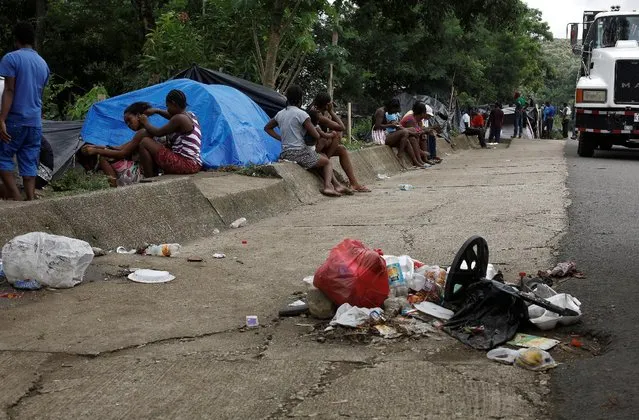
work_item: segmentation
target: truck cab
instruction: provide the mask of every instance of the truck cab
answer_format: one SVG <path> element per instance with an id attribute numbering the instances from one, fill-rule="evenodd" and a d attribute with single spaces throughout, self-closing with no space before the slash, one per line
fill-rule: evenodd
<path id="1" fill-rule="evenodd" d="M 579 144 L 578 155 L 592 158 L 596 149 L 609 150 L 615 145 L 639 148 L 639 11 L 625 12 L 615 10 L 610 12 L 584 12 L 584 34 L 581 48 L 575 48 L 576 38 L 574 25 L 571 29 L 571 40 L 573 44 L 573 50 L 582 55 L 582 64 L 575 91 L 575 126 L 579 134 Z"/>

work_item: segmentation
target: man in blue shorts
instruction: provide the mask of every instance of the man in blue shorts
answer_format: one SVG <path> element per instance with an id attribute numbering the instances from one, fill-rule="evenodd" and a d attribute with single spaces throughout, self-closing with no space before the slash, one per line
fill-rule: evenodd
<path id="1" fill-rule="evenodd" d="M 0 62 L 0 76 L 4 77 L 4 89 L 0 103 L 0 179 L 4 185 L 8 198 L 15 200 L 22 199 L 14 178 L 14 155 L 17 159 L 20 174 L 23 178 L 23 183 L 27 200 L 35 199 L 35 187 L 42 136 L 42 99 L 43 91 L 49 77 L 49 69 L 46 63 L 33 48 L 35 41 L 35 33 L 33 27 L 24 21 L 16 25 L 13 33 L 15 38 L 17 50 L 4 56 Z"/>

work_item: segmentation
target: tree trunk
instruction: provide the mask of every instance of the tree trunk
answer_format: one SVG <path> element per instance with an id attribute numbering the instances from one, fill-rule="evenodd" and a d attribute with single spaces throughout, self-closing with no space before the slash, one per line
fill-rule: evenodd
<path id="1" fill-rule="evenodd" d="M 40 52 L 44 36 L 44 21 L 46 13 L 47 0 L 36 0 L 35 4 L 36 8 L 36 25 L 35 29 L 36 33 L 35 44 L 34 46 L 36 50 Z"/>
<path id="2" fill-rule="evenodd" d="M 133 4 L 136 9 L 141 24 L 144 29 L 144 33 L 147 34 L 155 28 L 154 5 L 154 0 L 132 0 Z"/>
<path id="3" fill-rule="evenodd" d="M 282 36 L 282 26 L 285 10 L 286 0 L 275 0 L 272 9 L 272 17 L 269 32 L 264 64 L 264 71 L 262 77 L 262 81 L 264 85 L 273 88 L 275 87 L 277 66 L 277 59 Z"/>

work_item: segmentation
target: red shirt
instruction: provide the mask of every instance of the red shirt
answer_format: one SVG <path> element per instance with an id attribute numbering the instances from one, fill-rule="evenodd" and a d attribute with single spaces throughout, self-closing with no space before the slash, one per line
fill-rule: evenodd
<path id="1" fill-rule="evenodd" d="M 477 114 L 472 118 L 471 123 L 471 127 L 474 128 L 481 128 L 484 126 L 485 122 L 483 117 L 481 114 Z"/>
<path id="2" fill-rule="evenodd" d="M 421 128 L 414 115 L 410 114 L 408 115 L 407 115 L 400 121 L 400 125 L 405 128 L 410 127 L 414 127 L 417 132 L 421 132 Z M 413 125 L 408 125 L 411 124 Z"/>

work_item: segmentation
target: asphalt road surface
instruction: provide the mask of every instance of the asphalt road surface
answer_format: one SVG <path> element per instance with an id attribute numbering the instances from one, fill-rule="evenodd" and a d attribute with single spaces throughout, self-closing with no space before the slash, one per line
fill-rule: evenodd
<path id="1" fill-rule="evenodd" d="M 617 149 L 608 152 L 596 151 L 595 158 L 581 158 L 577 156 L 577 141 L 568 141 L 566 149 L 569 173 L 568 186 L 572 203 L 569 209 L 569 230 L 561 245 L 559 258 L 575 260 L 579 269 L 585 272 L 587 279 L 572 279 L 561 289 L 579 297 L 585 317 L 580 327 L 582 334 L 591 334 L 607 344 L 602 354 L 593 358 L 579 360 L 562 366 L 554 372 L 552 387 L 556 419 L 639 419 L 639 251 L 639 150 Z"/>

